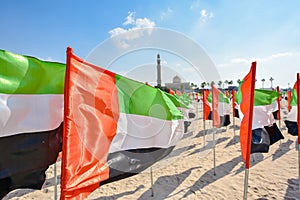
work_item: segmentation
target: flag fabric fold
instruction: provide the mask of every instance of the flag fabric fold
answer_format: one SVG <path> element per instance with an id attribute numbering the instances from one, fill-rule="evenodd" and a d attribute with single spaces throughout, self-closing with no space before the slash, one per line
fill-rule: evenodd
<path id="1" fill-rule="evenodd" d="M 33 57 L 15 54 L 4 50 L 0 50 L 0 112 L 1 110 L 0 120 L 0 199 L 12 190 L 19 188 L 26 188 L 41 189 L 46 177 L 45 172 L 49 166 L 55 162 L 58 154 L 61 149 L 61 143 L 63 115 L 63 94 L 65 69 L 65 65 L 60 63 L 43 61 Z"/>
<path id="2" fill-rule="evenodd" d="M 275 110 L 278 110 L 278 106 L 277 102 L 276 102 L 280 95 L 279 93 L 275 91 L 259 89 L 254 89 L 254 106 L 253 111 L 252 130 L 251 153 L 267 153 L 269 150 L 269 146 L 280 140 L 284 138 L 281 132 L 278 128 L 275 122 L 274 116 L 273 114 Z M 241 96 L 239 92 L 237 96 L 237 101 L 240 102 L 241 100 Z M 244 115 L 240 112 L 241 119 Z"/>
<path id="3" fill-rule="evenodd" d="M 242 157 L 245 163 L 246 168 L 249 169 L 250 167 L 250 154 L 251 150 L 252 132 L 253 109 L 254 103 L 254 90 L 255 86 L 256 66 L 256 62 L 252 62 L 251 68 L 249 73 L 245 76 L 241 84 L 239 90 L 240 88 L 239 94 L 241 97 L 240 106 L 240 110 L 243 115 L 243 117 L 241 121 L 240 132 L 240 141 L 241 147 Z"/>
<path id="4" fill-rule="evenodd" d="M 298 109 L 299 104 L 297 107 L 298 96 L 297 92 L 298 88 L 298 81 L 297 79 L 293 87 L 292 91 L 290 91 L 291 94 L 289 98 L 290 106 L 291 107 L 289 112 L 285 120 L 284 121 L 288 129 L 288 133 L 294 136 L 298 136 L 298 125 L 297 121 Z"/>
<path id="5" fill-rule="evenodd" d="M 154 163 L 168 155 L 183 135 L 183 115 L 165 92 L 119 75 L 94 65 L 87 63 L 73 54 L 72 49 L 68 47 L 67 54 L 67 63 L 65 89 L 65 104 L 62 164 L 61 191 L 61 199 L 81 199 L 85 197 L 102 184 L 130 176 L 140 172 L 150 166 Z"/>

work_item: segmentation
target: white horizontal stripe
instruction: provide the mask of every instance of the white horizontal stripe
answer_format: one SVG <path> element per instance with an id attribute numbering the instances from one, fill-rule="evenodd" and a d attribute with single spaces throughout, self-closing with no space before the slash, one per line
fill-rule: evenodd
<path id="1" fill-rule="evenodd" d="M 172 121 L 159 119 L 151 117 L 129 114 L 120 113 L 120 117 L 118 123 L 117 133 L 112 142 L 109 152 L 111 153 L 123 150 L 145 148 L 158 147 L 163 148 L 167 148 L 173 146 L 182 138 L 184 130 L 183 129 L 183 120 L 174 120 Z"/>
<path id="2" fill-rule="evenodd" d="M 220 116 L 230 115 L 231 107 L 232 106 L 228 103 L 222 102 L 218 102 L 218 112 Z"/>
<path id="3" fill-rule="evenodd" d="M 276 122 L 275 121 L 273 114 L 271 113 L 274 112 L 276 109 L 277 104 L 274 103 L 270 105 L 258 106 L 254 106 L 253 113 L 252 130 L 259 128 L 263 128 L 264 126 L 268 126 Z M 240 110 L 240 105 L 239 107 L 239 115 L 241 122 L 243 118 L 243 116 L 244 116 Z"/>
<path id="4" fill-rule="evenodd" d="M 18 134 L 20 133 L 35 132 L 43 131 L 52 130 L 58 127 L 63 120 L 63 94 L 31 95 L 2 94 L 0 94 L 0 137 Z"/>
<path id="5" fill-rule="evenodd" d="M 292 106 L 291 110 L 287 115 L 287 116 L 286 120 L 294 122 L 297 122 L 297 106 Z"/>

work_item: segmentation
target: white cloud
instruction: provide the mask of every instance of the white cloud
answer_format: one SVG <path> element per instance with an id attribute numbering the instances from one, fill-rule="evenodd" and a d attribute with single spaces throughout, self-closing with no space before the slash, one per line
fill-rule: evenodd
<path id="1" fill-rule="evenodd" d="M 248 64 L 254 61 L 261 62 L 268 62 L 272 61 L 276 59 L 287 57 L 293 56 L 296 53 L 286 52 L 282 52 L 284 53 L 279 53 L 273 54 L 269 56 L 265 57 L 260 57 L 246 58 L 232 58 L 230 61 L 230 63 L 222 64 L 217 65 L 220 67 L 225 67 L 230 65 L 231 64 Z"/>
<path id="2" fill-rule="evenodd" d="M 128 31 L 123 28 L 117 27 L 117 28 L 110 30 L 109 33 L 111 36 L 111 37 L 127 32 L 125 31 Z"/>
<path id="3" fill-rule="evenodd" d="M 135 23 L 135 27 L 131 28 L 133 29 L 138 28 L 151 28 L 155 27 L 155 22 L 154 22 L 147 18 L 142 18 L 144 19 L 140 18 L 137 18 L 139 19 L 136 19 Z"/>
<path id="4" fill-rule="evenodd" d="M 215 15 L 211 12 L 209 12 L 205 9 L 202 9 L 200 12 L 200 17 L 201 21 L 205 22 L 209 19 L 213 18 L 214 16 Z"/>
<path id="5" fill-rule="evenodd" d="M 151 34 L 152 32 L 152 28 L 156 27 L 155 26 L 155 22 L 148 18 L 135 18 L 135 12 L 128 12 L 128 15 L 123 23 L 123 27 L 118 27 L 113 29 L 108 32 L 112 38 L 118 35 L 123 34 L 121 37 L 116 37 L 114 43 L 119 47 L 125 49 L 130 47 L 130 46 L 128 41 L 142 37 L 145 34 Z M 141 30 L 144 29 L 146 30 Z"/>
<path id="6" fill-rule="evenodd" d="M 168 7 L 167 10 L 163 11 L 160 16 L 161 21 L 162 20 L 165 20 L 169 18 L 171 18 L 169 17 L 173 14 L 173 10 L 172 9 Z"/>
<path id="7" fill-rule="evenodd" d="M 134 24 L 135 23 L 134 16 L 135 18 L 134 14 L 135 16 L 135 12 L 128 12 L 129 15 L 126 17 L 126 21 L 122 24 L 125 26 L 130 24 Z"/>
<path id="8" fill-rule="evenodd" d="M 139 18 L 135 19 L 135 12 L 128 12 L 128 16 L 127 16 L 125 21 L 123 24 L 123 26 L 126 26 L 131 25 L 131 27 L 127 28 L 128 29 L 122 27 L 118 27 L 113 29 L 108 32 L 111 36 L 112 37 L 113 37 L 120 34 L 125 33 L 129 31 L 130 31 L 143 28 L 151 28 L 155 27 L 155 22 L 148 18 Z M 133 36 L 134 39 L 137 36 Z"/>

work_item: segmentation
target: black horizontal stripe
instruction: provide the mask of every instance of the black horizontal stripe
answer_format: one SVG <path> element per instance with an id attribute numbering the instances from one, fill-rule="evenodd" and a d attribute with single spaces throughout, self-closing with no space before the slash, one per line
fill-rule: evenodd
<path id="1" fill-rule="evenodd" d="M 2 196 L 17 188 L 25 188 L 40 189 L 44 183 L 45 177 L 45 172 L 50 165 L 56 162 L 58 154 L 61 150 L 63 126 L 63 123 L 59 127 L 53 130 L 33 133 L 24 133 L 0 138 L 0 193 Z"/>

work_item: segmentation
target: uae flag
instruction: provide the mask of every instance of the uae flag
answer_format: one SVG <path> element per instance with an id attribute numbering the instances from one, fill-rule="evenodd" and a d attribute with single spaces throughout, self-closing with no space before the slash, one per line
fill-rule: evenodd
<path id="1" fill-rule="evenodd" d="M 289 113 L 291 110 L 291 103 L 290 105 L 292 92 L 290 89 L 287 93 L 288 109 Z"/>
<path id="2" fill-rule="evenodd" d="M 210 92 L 208 91 L 210 90 L 205 90 L 207 89 L 203 90 L 203 118 L 204 120 L 208 120 L 211 119 L 211 107 L 208 100 Z"/>
<path id="3" fill-rule="evenodd" d="M 280 140 L 284 138 L 281 132 L 277 126 L 274 117 L 273 112 L 278 109 L 277 100 L 280 95 L 278 92 L 269 90 L 255 89 L 254 92 L 254 106 L 253 111 L 252 130 L 251 153 L 265 153 L 269 151 L 269 146 Z M 243 92 L 239 91 L 237 98 L 238 103 L 241 103 L 242 97 L 242 93 Z M 241 119 L 243 119 L 243 113 L 241 109 L 239 114 Z"/>
<path id="4" fill-rule="evenodd" d="M 0 199 L 12 190 L 19 188 L 25 188 L 40 189 L 45 181 L 45 172 L 50 165 L 56 162 L 57 156 L 61 148 L 61 141 L 63 114 L 63 97 L 64 87 L 65 65 L 59 63 L 42 61 L 33 57 L 24 56 L 1 50 L 0 51 L 0 148 Z"/>
<path id="5" fill-rule="evenodd" d="M 291 92 L 290 103 L 291 109 L 287 116 L 286 120 L 285 121 L 286 126 L 288 129 L 288 133 L 294 136 L 298 136 L 298 126 L 297 121 L 298 109 L 299 111 L 297 104 L 298 100 L 298 96 L 297 92 L 299 89 L 300 80 L 297 80 L 295 83 L 293 88 Z"/>
<path id="6" fill-rule="evenodd" d="M 210 115 L 214 122 L 213 123 L 214 125 L 212 126 L 217 127 L 228 126 L 230 123 L 230 109 L 231 111 L 230 101 L 224 93 L 223 93 L 219 90 L 213 85 L 212 86 L 212 93 L 209 95 L 208 100 L 212 105 L 212 112 Z"/>
<path id="7" fill-rule="evenodd" d="M 236 101 L 236 93 L 234 89 L 232 89 L 232 107 L 233 117 L 239 118 L 239 112 L 238 105 Z"/>
<path id="8" fill-rule="evenodd" d="M 183 116 L 182 112 L 178 110 L 170 98 L 161 90 L 146 85 L 85 62 L 73 54 L 72 49 L 68 47 L 67 54 L 67 61 L 65 89 L 65 103 L 62 163 L 61 192 L 61 199 L 82 199 L 88 195 L 102 184 L 121 179 L 138 173 L 160 160 L 170 153 L 178 141 L 182 138 L 183 132 Z"/>
<path id="9" fill-rule="evenodd" d="M 242 157 L 245 163 L 246 168 L 249 169 L 250 167 L 250 153 L 251 149 L 252 131 L 253 110 L 254 102 L 254 90 L 255 86 L 256 66 L 256 62 L 252 62 L 252 65 L 249 73 L 245 76 L 240 85 L 238 93 L 240 98 L 239 99 L 240 111 L 242 115 L 243 116 L 240 115 L 241 120 L 240 133 L 240 140 Z"/>
<path id="10" fill-rule="evenodd" d="M 275 109 L 275 111 L 273 113 L 274 119 L 277 120 L 281 120 L 281 111 L 280 113 L 281 107 L 281 102 L 282 98 L 280 92 L 279 86 L 278 85 L 276 89 L 279 94 L 280 94 L 278 98 L 277 99 L 276 104 L 277 102 L 276 106 L 277 104 L 277 109 Z"/>

